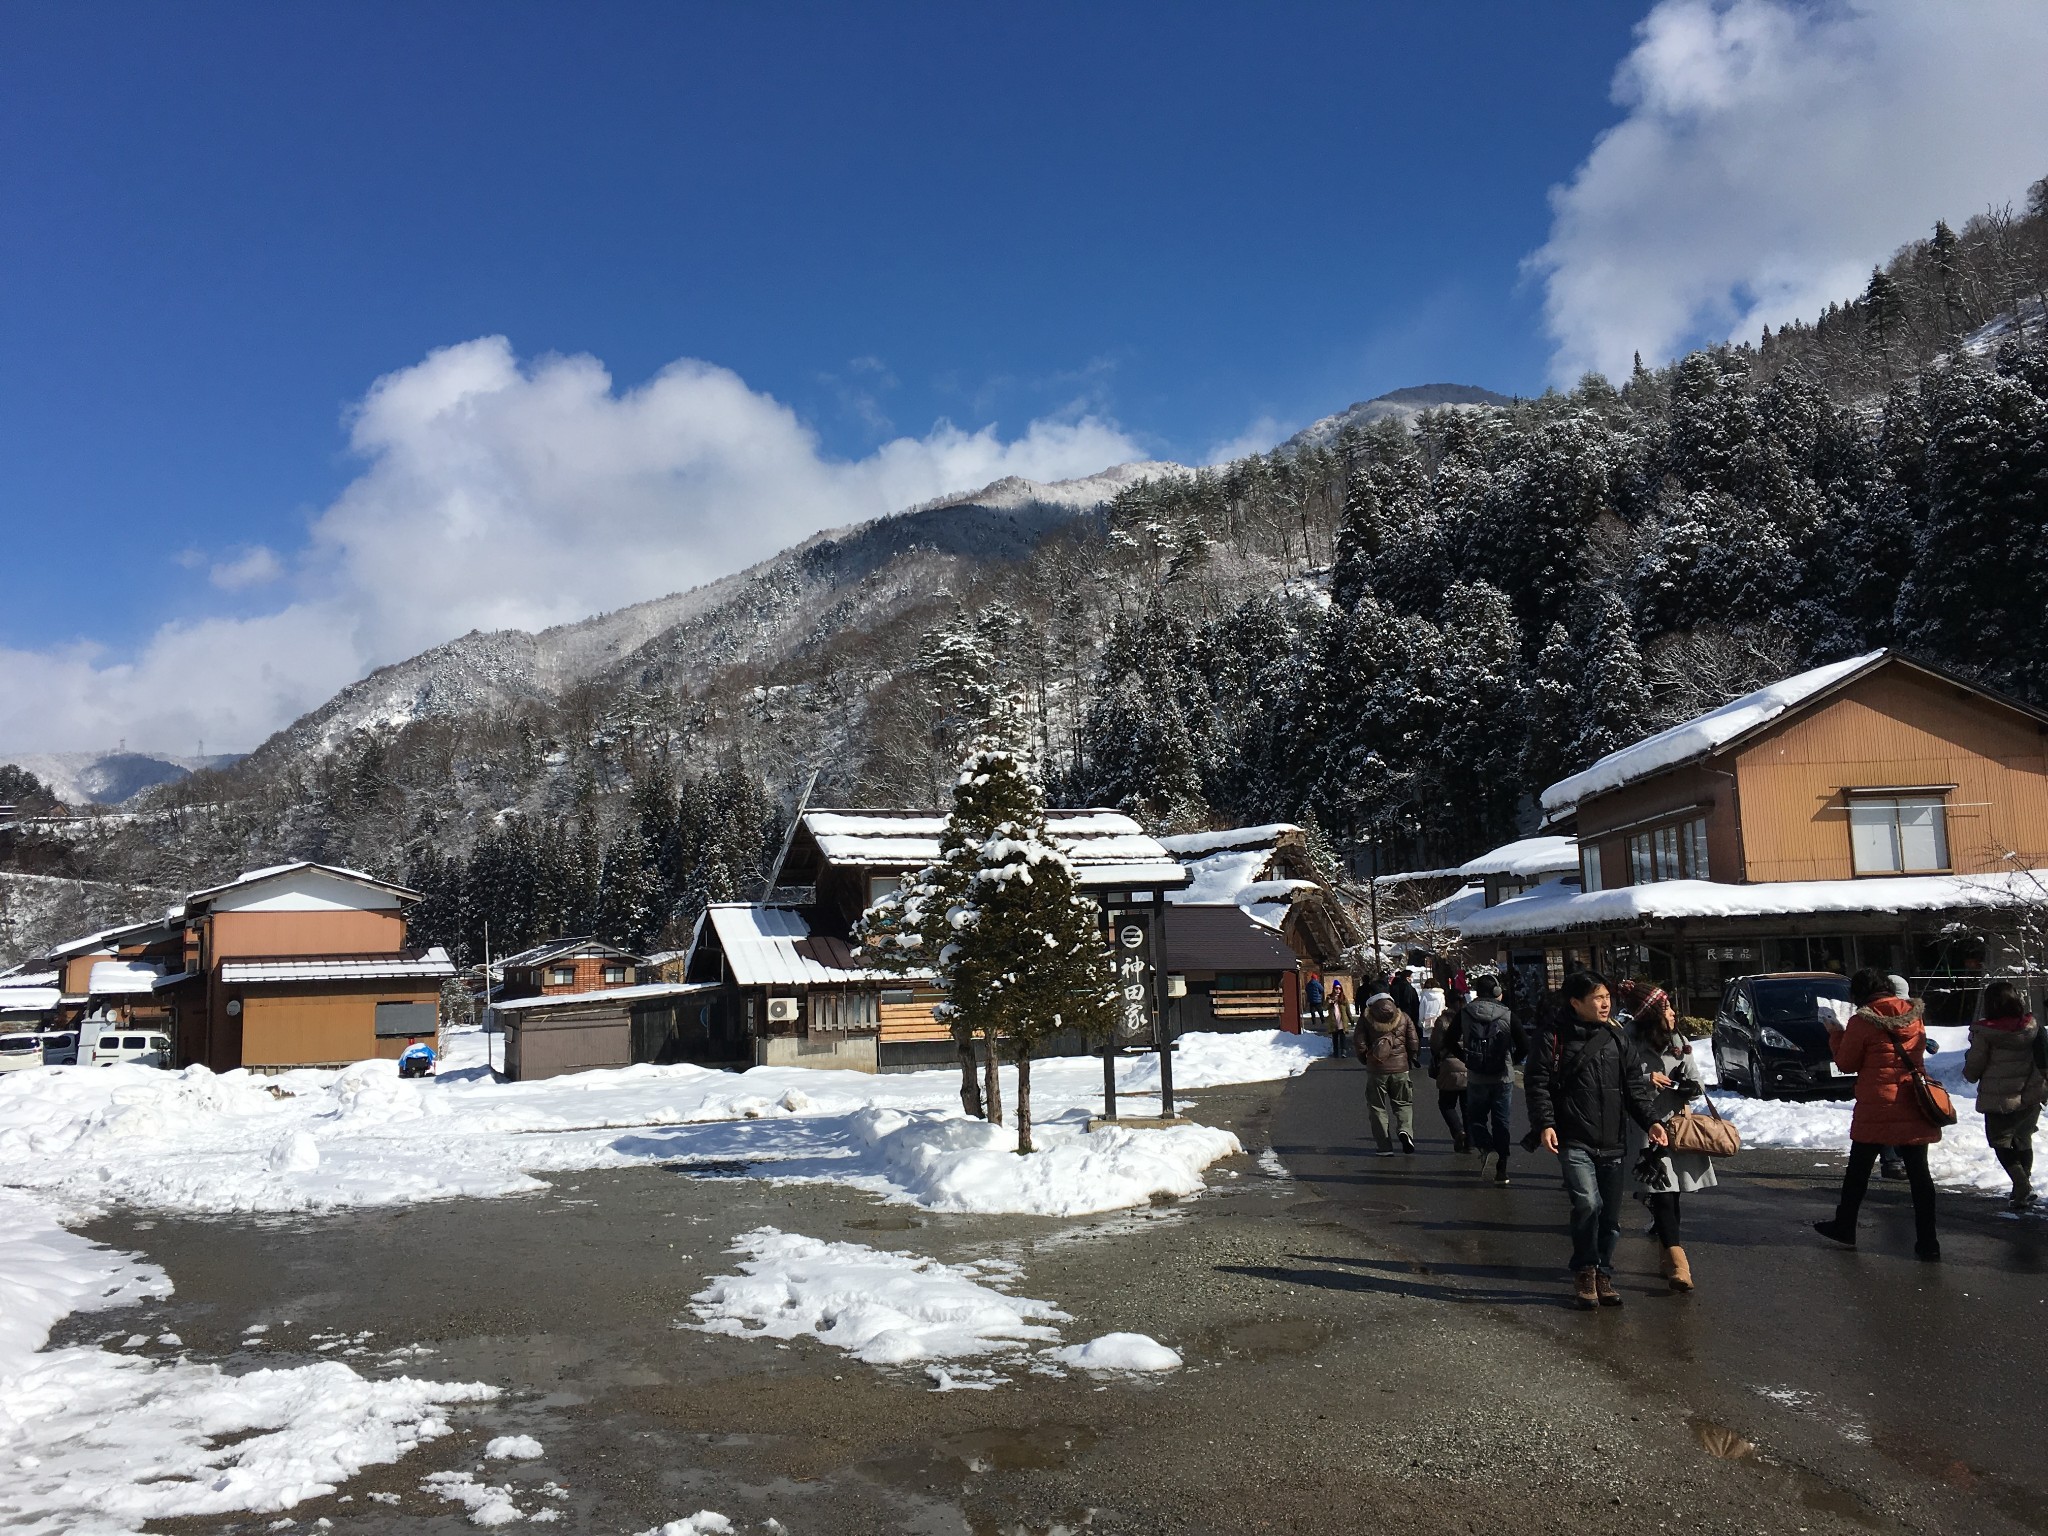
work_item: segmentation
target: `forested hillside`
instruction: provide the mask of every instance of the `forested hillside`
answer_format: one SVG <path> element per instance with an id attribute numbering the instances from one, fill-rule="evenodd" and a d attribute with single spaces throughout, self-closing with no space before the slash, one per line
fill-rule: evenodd
<path id="1" fill-rule="evenodd" d="M 2021 214 L 1992 213 L 1910 247 L 1816 322 L 1540 398 L 1356 423 L 1211 472 L 1150 478 L 1090 514 L 1044 508 L 1028 540 L 964 550 L 919 534 L 840 568 L 818 542 L 565 690 L 327 735 L 288 732 L 241 764 L 153 792 L 146 814 L 50 846 L 0 845 L 17 867 L 177 887 L 290 856 L 323 858 L 409 881 L 431 894 L 416 931 L 473 955 L 487 920 L 497 949 L 563 931 L 594 931 L 633 947 L 678 942 L 705 901 L 740 894 L 760 877 L 800 785 L 815 770 L 819 805 L 935 804 L 991 697 L 1019 693 L 1057 801 L 1126 805 L 1173 829 L 1242 820 L 1313 819 L 1340 848 L 1374 842 L 1388 867 L 1453 862 L 1530 826 L 1534 793 L 1607 750 L 1798 667 L 1888 644 L 2048 704 L 2048 180 Z"/>

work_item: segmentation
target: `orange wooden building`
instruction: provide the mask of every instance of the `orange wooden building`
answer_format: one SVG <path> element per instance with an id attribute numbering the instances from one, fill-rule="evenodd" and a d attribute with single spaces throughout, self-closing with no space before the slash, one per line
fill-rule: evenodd
<path id="1" fill-rule="evenodd" d="M 1543 792 L 1552 830 L 1576 830 L 1581 861 L 1578 879 L 1554 881 L 1465 918 L 1466 940 L 1496 939 L 1529 990 L 1580 963 L 1648 974 L 1681 992 L 1683 1005 L 1708 1013 L 1729 978 L 1762 972 L 1878 968 L 1922 979 L 1932 992 L 1999 967 L 2036 968 L 2042 958 L 2011 950 L 2009 914 L 2048 895 L 2040 870 L 2048 869 L 2048 712 L 1884 650 L 1794 676 L 1617 752 Z"/>

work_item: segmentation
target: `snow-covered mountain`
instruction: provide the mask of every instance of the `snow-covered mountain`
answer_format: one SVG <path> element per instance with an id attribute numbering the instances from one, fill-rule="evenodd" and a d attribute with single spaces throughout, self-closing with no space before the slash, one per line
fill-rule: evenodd
<path id="1" fill-rule="evenodd" d="M 646 667 L 775 660 L 831 629 L 929 594 L 948 560 L 980 561 L 1021 558 L 1052 528 L 1092 513 L 1122 490 L 1151 477 L 1194 473 L 1180 464 L 1141 460 L 1083 478 L 1049 483 L 1010 477 L 861 525 L 822 532 L 766 561 L 703 586 L 539 632 L 475 631 L 369 675 L 264 743 L 255 754 L 265 759 L 325 749 L 361 730 L 557 697 L 576 685 Z"/>
<path id="2" fill-rule="evenodd" d="M 60 799 L 73 806 L 117 805 L 148 789 L 183 778 L 203 768 L 220 768 L 237 760 L 238 754 L 183 757 L 115 751 L 104 752 L 28 753 L 0 757 L 0 763 L 11 763 L 36 776 Z"/>
<path id="3" fill-rule="evenodd" d="M 1284 447 L 1327 446 L 1349 428 L 1391 418 L 1406 423 L 1427 410 L 1446 407 L 1464 408 L 1511 405 L 1512 398 L 1477 386 L 1454 384 L 1429 384 L 1395 390 L 1366 401 L 1354 403 L 1344 410 L 1316 421 L 1288 440 Z"/>

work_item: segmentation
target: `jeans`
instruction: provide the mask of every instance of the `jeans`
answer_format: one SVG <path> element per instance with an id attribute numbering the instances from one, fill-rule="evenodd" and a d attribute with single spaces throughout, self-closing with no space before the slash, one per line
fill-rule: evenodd
<path id="1" fill-rule="evenodd" d="M 1566 1142 L 1559 1150 L 1564 1186 L 1570 1202 L 1570 1231 L 1573 1248 L 1571 1267 L 1575 1273 L 1592 1267 L 1611 1275 L 1613 1255 L 1620 1235 L 1625 1171 L 1624 1159 L 1621 1153 L 1603 1154 L 1581 1145 Z"/>
<path id="2" fill-rule="evenodd" d="M 1905 1146 L 1893 1149 L 1905 1160 L 1914 1210 L 1917 1247 L 1930 1248 L 1937 1246 L 1935 1220 L 1935 1192 L 1928 1165 L 1928 1148 L 1925 1144 Z M 1872 1169 L 1883 1149 L 1876 1143 L 1852 1142 L 1835 1220 L 1853 1233 Z"/>
<path id="3" fill-rule="evenodd" d="M 1395 1133 L 1413 1140 L 1413 1088 L 1409 1072 L 1387 1073 L 1368 1071 L 1367 1094 L 1373 1133 L 1380 1150 L 1391 1150 Z"/>
<path id="4" fill-rule="evenodd" d="M 1440 1113 L 1451 1134 L 1454 1146 L 1461 1147 L 1466 1142 L 1467 1134 L 1463 1103 L 1464 1091 L 1439 1091 L 1438 1097 Z"/>
<path id="5" fill-rule="evenodd" d="M 1471 1143 L 1485 1151 L 1493 1152 L 1504 1162 L 1510 1147 L 1510 1133 L 1514 1086 L 1510 1081 L 1497 1084 L 1471 1084 L 1466 1090 L 1465 1113 Z"/>

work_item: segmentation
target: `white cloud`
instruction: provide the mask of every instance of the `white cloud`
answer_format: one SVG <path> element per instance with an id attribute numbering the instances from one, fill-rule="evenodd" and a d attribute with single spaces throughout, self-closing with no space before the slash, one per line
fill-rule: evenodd
<path id="1" fill-rule="evenodd" d="M 1203 461 L 1206 466 L 1220 466 L 1251 455 L 1264 453 L 1292 434 L 1295 428 L 1268 414 L 1262 414 L 1239 433 L 1212 446 Z"/>
<path id="2" fill-rule="evenodd" d="M 1567 384 L 1588 368 L 1625 375 L 1635 350 L 1654 363 L 1702 341 L 1744 337 L 1859 293 L 1870 268 L 1943 217 L 1956 224 L 1987 207 L 2017 199 L 2032 180 L 2048 173 L 2047 6 L 2036 0 L 1975 0 L 1961 5 L 1929 5 L 1917 0 L 1852 0 L 1819 7 L 1776 0 L 1662 0 L 1638 27 L 1636 46 L 1615 75 L 1614 94 L 1627 116 L 1601 136 L 1568 185 L 1554 189 L 1551 237 L 1529 262 L 1544 280 L 1555 380 Z"/>
<path id="3" fill-rule="evenodd" d="M 550 357 L 523 364 L 502 337 L 453 345 L 375 382 L 350 417 L 351 444 L 366 467 L 312 525 L 310 548 L 294 560 L 296 601 L 256 619 L 196 618 L 165 626 L 132 657 L 114 657 L 93 646 L 0 653 L 0 743 L 16 750 L 94 750 L 126 736 L 131 746 L 188 753 L 202 736 L 212 750 L 249 746 L 364 673 L 475 628 L 541 628 L 687 588 L 758 560 L 803 537 L 1014 474 L 1047 481 L 1087 474 L 1145 455 L 1115 424 L 1095 416 L 1034 421 L 1014 440 L 941 422 L 922 438 L 896 438 L 856 461 L 831 460 L 795 413 L 723 368 L 687 359 L 623 393 L 593 357 Z M 261 546 L 211 568 L 214 584 L 232 589 L 278 578 L 284 561 Z"/>
<path id="4" fill-rule="evenodd" d="M 222 590 L 237 591 L 272 583 L 283 575 L 283 565 L 276 553 L 266 546 L 256 545 L 247 548 L 233 559 L 212 564 L 209 573 L 211 583 Z"/>

